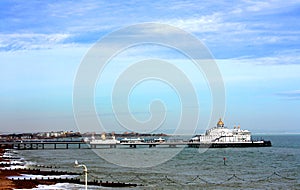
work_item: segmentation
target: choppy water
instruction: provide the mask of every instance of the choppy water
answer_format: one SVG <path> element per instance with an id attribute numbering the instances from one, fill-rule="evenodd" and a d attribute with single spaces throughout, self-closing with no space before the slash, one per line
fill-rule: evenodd
<path id="1" fill-rule="evenodd" d="M 38 164 L 49 165 L 55 165 L 61 170 L 80 172 L 82 170 L 73 167 L 75 159 L 84 164 L 88 167 L 90 180 L 96 179 L 106 181 L 117 181 L 141 184 L 144 185 L 129 189 L 300 189 L 300 135 L 283 135 L 281 136 L 264 136 L 264 138 L 272 141 L 272 147 L 254 148 L 239 148 L 209 149 L 201 154 L 197 148 L 185 148 L 174 157 L 161 164 L 151 167 L 124 167 L 112 164 L 99 156 L 89 149 L 38 150 L 28 150 L 20 151 L 20 154 L 26 159 Z M 121 163 L 129 163 L 137 166 L 150 162 L 151 155 L 162 155 L 175 152 L 180 148 L 141 148 L 131 149 L 99 149 L 106 155 L 110 154 L 112 159 L 125 161 Z M 61 184 L 60 188 L 71 189 L 80 189 L 82 186 L 66 184 Z M 131 155 L 135 156 L 140 155 L 140 162 L 137 162 L 138 159 L 132 159 Z M 226 166 L 223 162 L 224 157 L 226 157 Z"/>

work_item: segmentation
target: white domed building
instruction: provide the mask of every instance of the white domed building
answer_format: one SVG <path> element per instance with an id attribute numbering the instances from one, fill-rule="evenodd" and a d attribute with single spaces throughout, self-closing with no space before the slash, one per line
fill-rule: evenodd
<path id="1" fill-rule="evenodd" d="M 241 130 L 239 126 L 232 129 L 227 128 L 221 118 L 220 119 L 219 121 L 218 121 L 216 126 L 206 131 L 207 132 L 203 135 L 197 135 L 193 137 L 190 141 L 191 142 L 211 143 L 216 142 L 225 143 L 229 143 L 240 142 L 238 143 L 247 142 L 253 142 L 251 138 L 251 132 L 247 130 Z"/>

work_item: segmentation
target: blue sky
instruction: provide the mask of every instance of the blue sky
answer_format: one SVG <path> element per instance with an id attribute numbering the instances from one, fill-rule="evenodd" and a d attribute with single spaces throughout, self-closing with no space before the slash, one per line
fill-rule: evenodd
<path id="1" fill-rule="evenodd" d="M 256 133 L 299 133 L 300 129 L 297 125 L 300 111 L 300 1 L 238 1 L 219 1 L 215 4 L 211 1 L 134 1 L 118 2 L 89 0 L 79 1 L 32 1 L 27 2 L 2 0 L 0 4 L 1 8 L 0 15 L 1 22 L 0 27 L 0 104 L 0 132 L 19 132 L 69 130 L 78 130 L 73 115 L 72 101 L 73 83 L 78 68 L 83 58 L 91 46 L 103 37 L 114 31 L 132 24 L 151 22 L 170 24 L 191 33 L 202 41 L 213 55 L 223 77 L 226 93 L 226 103 L 225 122 L 228 126 L 239 125 Z M 98 80 L 95 96 L 96 109 L 103 119 L 104 124 L 109 126 L 109 130 L 123 131 L 113 118 L 109 94 L 115 73 L 120 71 L 123 67 L 117 65 L 122 61 L 129 64 L 130 60 L 154 56 L 162 58 L 166 57 L 179 67 L 183 67 L 195 85 L 201 107 L 200 119 L 198 132 L 202 130 L 209 115 L 210 107 L 209 89 L 202 78 L 198 82 L 197 73 L 193 73 L 193 68 L 182 66 L 186 61 L 176 53 L 166 51 L 156 47 L 144 47 L 140 49 L 129 51 L 115 60 L 107 70 L 105 74 L 106 78 Z M 147 87 L 147 83 L 137 87 L 130 98 L 133 112 L 137 118 L 144 120 L 148 118 L 147 107 L 151 97 L 159 96 L 169 108 L 165 126 L 162 126 L 161 131 L 167 131 L 175 125 L 180 114 L 180 108 L 177 95 L 172 93 L 172 89 L 154 81 L 151 88 Z"/>

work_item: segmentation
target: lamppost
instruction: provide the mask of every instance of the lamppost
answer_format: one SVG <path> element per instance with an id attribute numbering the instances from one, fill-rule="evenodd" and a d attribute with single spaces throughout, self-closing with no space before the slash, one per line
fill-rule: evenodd
<path id="1" fill-rule="evenodd" d="M 87 190 L 87 167 L 83 164 L 79 164 L 77 160 L 75 160 L 75 166 L 73 167 L 83 167 L 84 168 L 85 178 L 85 189 Z"/>

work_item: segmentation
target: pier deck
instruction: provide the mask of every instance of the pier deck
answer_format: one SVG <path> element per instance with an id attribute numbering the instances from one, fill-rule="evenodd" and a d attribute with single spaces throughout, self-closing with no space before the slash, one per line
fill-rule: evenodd
<path id="1" fill-rule="evenodd" d="M 9 147 L 20 150 L 25 150 L 30 149 L 28 150 L 41 149 L 60 149 L 79 148 L 77 149 L 84 148 L 89 148 L 86 143 L 87 142 L 79 141 L 22 141 L 15 141 L 13 142 L 1 142 L 0 144 L 3 146 Z"/>
<path id="2" fill-rule="evenodd" d="M 82 141 L 31 141 L 27 141 L 25 142 L 1 142 L 0 144 L 3 146 L 13 148 L 20 150 L 27 150 L 48 149 L 79 149 L 96 148 L 105 147 L 114 148 L 127 146 L 132 148 L 136 148 L 138 146 L 147 146 L 150 148 L 159 146 L 174 147 L 180 146 L 184 146 L 188 144 L 188 142 L 181 141 L 179 142 L 165 142 L 161 143 L 157 142 L 145 142 L 129 143 L 125 143 L 113 144 L 109 143 L 105 144 L 106 143 L 96 144 L 90 144 L 86 142 Z"/>
<path id="3" fill-rule="evenodd" d="M 199 143 L 185 141 L 159 142 L 130 142 L 114 144 L 110 143 L 92 144 L 82 141 L 24 141 L 18 142 L 0 142 L 0 145 L 3 147 L 12 148 L 20 150 L 27 150 L 50 149 L 89 149 L 104 148 L 102 147 L 109 148 L 117 148 L 126 146 L 132 148 L 134 148 L 146 146 L 150 148 L 157 147 L 157 146 L 164 147 L 174 148 L 180 146 L 192 147 L 197 148 L 216 148 L 239 147 L 259 147 L 272 146 L 270 141 L 259 141 L 257 142 L 253 141 L 236 143 L 232 142 L 228 143 L 221 142 L 203 143 Z"/>

